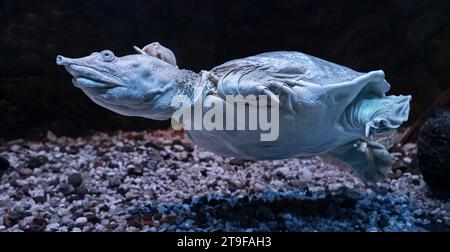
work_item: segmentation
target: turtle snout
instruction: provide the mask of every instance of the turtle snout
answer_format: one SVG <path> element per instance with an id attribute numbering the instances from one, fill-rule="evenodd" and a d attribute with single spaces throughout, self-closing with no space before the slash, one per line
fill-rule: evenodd
<path id="1" fill-rule="evenodd" d="M 66 65 L 70 64 L 71 60 L 70 58 L 67 58 L 60 55 L 59 54 L 56 58 L 56 64 L 59 65 Z"/>

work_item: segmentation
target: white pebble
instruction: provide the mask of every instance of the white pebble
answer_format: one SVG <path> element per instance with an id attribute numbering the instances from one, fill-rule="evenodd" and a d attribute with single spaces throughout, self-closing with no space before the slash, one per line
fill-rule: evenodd
<path id="1" fill-rule="evenodd" d="M 76 219 L 75 222 L 76 225 L 83 225 L 87 223 L 88 221 L 89 220 L 85 217 L 80 217 Z"/>

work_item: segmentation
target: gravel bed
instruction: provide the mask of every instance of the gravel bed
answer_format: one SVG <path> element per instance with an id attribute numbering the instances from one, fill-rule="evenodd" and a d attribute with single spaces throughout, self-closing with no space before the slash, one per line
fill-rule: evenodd
<path id="1" fill-rule="evenodd" d="M 195 146 L 180 132 L 166 131 L 120 132 L 112 134 L 97 133 L 91 136 L 82 138 L 57 137 L 49 131 L 46 140 L 41 142 L 18 140 L 0 143 L 0 231 L 98 231 L 260 231 L 450 231 L 450 202 L 439 200 L 432 196 L 415 166 L 415 145 L 409 144 L 393 153 L 394 167 L 387 180 L 370 186 L 364 185 L 348 168 L 325 156 L 302 159 L 291 159 L 272 161 L 247 161 L 221 157 Z"/>

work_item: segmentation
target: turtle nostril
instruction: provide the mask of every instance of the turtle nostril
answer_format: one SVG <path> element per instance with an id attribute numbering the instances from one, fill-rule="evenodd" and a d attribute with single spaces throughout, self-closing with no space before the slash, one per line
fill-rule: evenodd
<path id="1" fill-rule="evenodd" d="M 64 60 L 63 61 L 63 56 L 59 55 L 56 57 L 56 64 L 58 65 L 62 65 Z"/>

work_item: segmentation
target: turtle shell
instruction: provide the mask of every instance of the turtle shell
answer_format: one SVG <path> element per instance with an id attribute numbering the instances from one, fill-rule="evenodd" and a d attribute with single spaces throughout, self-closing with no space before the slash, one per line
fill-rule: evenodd
<path id="1" fill-rule="evenodd" d="M 358 95 L 383 97 L 386 92 L 390 89 L 390 85 L 384 80 L 384 72 L 380 70 L 367 73 L 358 72 L 346 67 L 299 52 L 280 51 L 265 53 L 241 59 L 233 60 L 216 67 L 210 71 L 219 79 L 216 84 L 218 93 L 221 97 L 228 95 L 259 95 L 263 94 L 279 96 L 285 106 L 292 107 L 299 105 L 312 105 L 323 102 L 341 108 L 346 106 L 355 99 Z"/>

